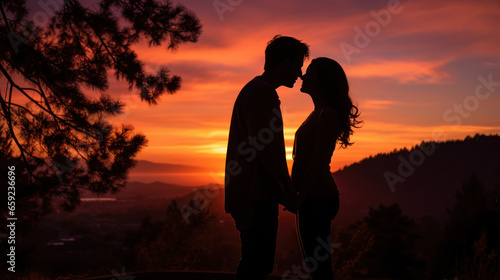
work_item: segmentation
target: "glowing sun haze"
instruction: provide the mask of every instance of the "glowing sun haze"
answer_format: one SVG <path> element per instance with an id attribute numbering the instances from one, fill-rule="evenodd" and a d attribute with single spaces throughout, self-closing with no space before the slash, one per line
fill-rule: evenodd
<path id="1" fill-rule="evenodd" d="M 149 106 L 127 91 L 125 83 L 112 82 L 111 93 L 125 101 L 128 107 L 124 115 L 116 118 L 116 123 L 128 123 L 147 136 L 149 143 L 137 158 L 156 162 L 184 164 L 211 168 L 217 174 L 223 173 L 226 146 L 232 106 L 237 95 L 246 82 L 263 72 L 265 44 L 276 34 L 292 36 L 310 44 L 311 58 L 325 56 L 337 60 L 344 68 L 350 83 L 352 99 L 358 104 L 364 124 L 351 138 L 356 143 L 347 149 L 337 149 L 332 159 L 332 171 L 371 155 L 414 145 L 424 140 L 464 139 L 466 135 L 500 133 L 500 1 L 435 1 L 425 0 L 403 1 L 326 1 L 284 0 L 274 1 L 184 0 L 178 1 L 196 13 L 203 25 L 203 32 L 197 44 L 182 44 L 176 52 L 167 52 L 165 47 L 150 48 L 145 44 L 135 48 L 151 72 L 164 65 L 173 73 L 182 77 L 182 87 L 175 95 L 162 97 L 158 105 Z M 299 91 L 301 82 L 300 78 L 293 89 L 278 87 L 285 125 L 285 138 L 289 163 L 291 168 L 291 149 L 295 131 L 313 108 L 310 98 Z M 310 60 L 303 67 L 304 73 Z"/>

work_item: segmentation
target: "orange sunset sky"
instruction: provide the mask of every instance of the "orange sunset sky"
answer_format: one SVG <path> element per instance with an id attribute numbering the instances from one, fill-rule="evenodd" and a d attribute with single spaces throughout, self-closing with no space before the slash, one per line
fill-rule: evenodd
<path id="1" fill-rule="evenodd" d="M 162 65 L 183 78 L 182 88 L 174 95 L 162 97 L 157 105 L 151 106 L 141 102 L 134 92 L 128 92 L 126 83 L 111 79 L 110 93 L 128 104 L 124 114 L 115 118 L 113 122 L 131 124 L 148 138 L 148 146 L 139 154 L 138 159 L 162 163 L 170 163 L 206 167 L 219 177 L 223 170 L 232 106 L 239 91 L 249 80 L 263 72 L 264 50 L 268 41 L 276 34 L 292 36 L 310 44 L 311 58 L 325 56 L 337 60 L 344 68 L 350 83 L 353 101 L 358 104 L 364 124 L 351 138 L 356 143 L 347 149 L 337 149 L 332 159 L 332 171 L 372 155 L 414 145 L 424 140 L 462 139 L 475 133 L 500 134 L 500 1 L 415 0 L 411 1 L 351 1 L 259 0 L 177 0 L 195 13 L 203 25 L 203 31 L 197 43 L 182 44 L 176 52 L 167 51 L 165 47 L 150 48 L 145 43 L 134 48 L 152 73 Z M 292 89 L 281 87 L 276 90 L 280 96 L 285 128 L 285 141 L 290 169 L 294 133 L 313 108 L 312 99 L 299 91 L 301 82 L 300 78 Z M 187 180 L 186 185 L 199 183 Z M 310 61 L 305 61 L 304 72 Z"/>

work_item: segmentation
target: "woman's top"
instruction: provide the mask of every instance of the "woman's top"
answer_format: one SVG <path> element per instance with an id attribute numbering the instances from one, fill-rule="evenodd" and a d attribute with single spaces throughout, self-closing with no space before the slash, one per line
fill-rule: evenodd
<path id="1" fill-rule="evenodd" d="M 296 189 L 299 193 L 304 192 L 309 183 L 311 188 L 307 196 L 320 196 L 337 195 L 338 191 L 337 186 L 330 172 L 330 166 L 331 158 L 335 149 L 336 141 L 339 135 L 339 130 L 338 117 L 335 109 L 329 107 L 318 110 L 314 110 L 302 124 L 296 132 L 293 150 L 293 157 L 294 161 L 292 169 L 292 180 Z"/>

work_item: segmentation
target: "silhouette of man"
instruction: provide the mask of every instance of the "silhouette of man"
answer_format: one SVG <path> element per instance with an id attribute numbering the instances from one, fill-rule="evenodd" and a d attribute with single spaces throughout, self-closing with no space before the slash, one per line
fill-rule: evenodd
<path id="1" fill-rule="evenodd" d="M 273 271 L 278 223 L 279 204 L 283 204 L 292 211 L 297 207 L 296 193 L 288 172 L 284 142 L 282 117 L 280 109 L 280 101 L 275 89 L 283 85 L 292 88 L 297 78 L 302 76 L 301 68 L 305 59 L 309 57 L 309 46 L 294 38 L 278 35 L 269 42 L 265 52 L 264 73 L 248 82 L 239 93 L 234 105 L 230 127 L 226 159 L 225 180 L 225 211 L 232 216 L 241 239 L 241 259 L 237 269 L 236 279 L 263 279 Z"/>

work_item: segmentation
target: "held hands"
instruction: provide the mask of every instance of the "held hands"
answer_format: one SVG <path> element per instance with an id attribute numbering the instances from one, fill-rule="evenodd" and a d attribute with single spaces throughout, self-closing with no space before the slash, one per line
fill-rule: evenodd
<path id="1" fill-rule="evenodd" d="M 285 206 L 284 210 L 287 211 L 288 211 L 296 215 L 299 208 L 301 200 L 302 201 L 297 194 L 293 193 L 290 193 L 286 195 L 285 200 Z"/>

